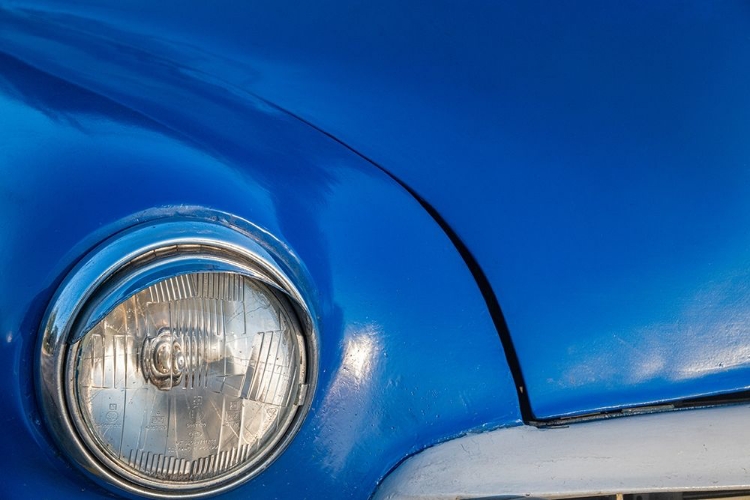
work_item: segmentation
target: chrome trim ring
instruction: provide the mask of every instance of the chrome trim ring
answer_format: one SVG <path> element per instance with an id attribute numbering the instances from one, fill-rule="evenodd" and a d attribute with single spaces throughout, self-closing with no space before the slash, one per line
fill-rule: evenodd
<path id="1" fill-rule="evenodd" d="M 153 498 L 198 498 L 228 490 L 258 475 L 279 456 L 297 433 L 311 404 L 317 377 L 318 355 L 318 337 L 314 316 L 302 294 L 282 266 L 291 256 L 276 255 L 256 241 L 268 236 L 262 233 L 250 235 L 230 227 L 202 220 L 174 219 L 137 226 L 116 235 L 94 249 L 68 274 L 54 296 L 42 322 L 36 376 L 43 416 L 57 443 L 67 456 L 89 473 L 122 490 Z M 151 480 L 129 472 L 100 450 L 84 427 L 74 396 L 75 376 L 70 368 L 83 335 L 119 303 L 156 282 L 172 276 L 201 271 L 233 272 L 260 281 L 272 289 L 279 300 L 291 305 L 302 334 L 298 341 L 306 362 L 306 369 L 300 373 L 302 390 L 297 409 L 282 426 L 287 428 L 275 437 L 266 453 L 221 476 L 188 483 Z"/>

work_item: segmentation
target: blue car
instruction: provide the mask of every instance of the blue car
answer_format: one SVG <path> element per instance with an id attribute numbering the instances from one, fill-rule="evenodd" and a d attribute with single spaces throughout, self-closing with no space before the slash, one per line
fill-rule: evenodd
<path id="1" fill-rule="evenodd" d="M 750 4 L 738 1 L 613 1 L 317 2 L 8 0 L 0 2 L 0 392 L 3 398 L 0 498 L 465 499 L 526 497 L 625 500 L 692 500 L 742 497 L 750 488 L 750 139 Z"/>

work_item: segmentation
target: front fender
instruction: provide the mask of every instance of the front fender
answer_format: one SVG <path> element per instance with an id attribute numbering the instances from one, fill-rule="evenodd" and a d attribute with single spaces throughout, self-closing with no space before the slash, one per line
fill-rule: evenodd
<path id="1" fill-rule="evenodd" d="M 227 225 L 251 224 L 270 234 L 305 266 L 321 330 L 320 378 L 310 413 L 288 450 L 260 476 L 223 497 L 234 498 L 364 497 L 370 495 L 384 475 L 405 457 L 428 446 L 472 430 L 519 424 L 520 420 L 516 391 L 495 328 L 472 276 L 448 238 L 409 193 L 374 166 L 344 146 L 271 105 L 187 71 L 184 67 L 103 43 L 36 20 L 5 15 L 1 24 L 14 29 L 20 44 L 3 46 L 16 55 L 0 54 L 0 137 L 0 215 L 0 384 L 4 400 L 2 453 L 4 491 L 11 497 L 52 497 L 99 498 L 106 491 L 86 480 L 57 454 L 45 431 L 36 402 L 33 374 L 38 329 L 45 309 L 61 279 L 89 249 L 116 232 L 145 221 L 176 216 L 198 217 L 209 211 Z"/>

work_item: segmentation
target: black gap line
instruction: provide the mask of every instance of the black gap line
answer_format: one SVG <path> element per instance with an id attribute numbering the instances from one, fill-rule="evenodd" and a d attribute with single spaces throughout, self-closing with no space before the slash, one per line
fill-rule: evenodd
<path id="1" fill-rule="evenodd" d="M 519 360 L 511 339 L 510 333 L 502 311 L 489 281 L 481 267 L 470 251 L 456 233 L 435 208 L 412 189 L 404 182 L 379 164 L 330 133 L 298 115 L 284 108 L 257 95 L 252 95 L 272 107 L 296 119 L 329 138 L 377 168 L 404 189 L 425 209 L 446 235 L 457 250 L 473 276 L 479 288 L 499 336 L 514 383 L 518 399 L 521 416 L 524 423 L 533 425 L 537 422 L 532 411 Z"/>
<path id="2" fill-rule="evenodd" d="M 474 278 L 480 290 L 499 336 L 514 383 L 518 398 L 521 416 L 524 422 L 528 424 L 535 421 L 518 357 L 512 342 L 508 327 L 498 301 L 487 277 L 479 264 L 470 251 L 456 233 L 435 208 L 399 179 L 385 171 L 385 173 L 412 195 L 436 222 L 447 236 L 458 251 Z"/>

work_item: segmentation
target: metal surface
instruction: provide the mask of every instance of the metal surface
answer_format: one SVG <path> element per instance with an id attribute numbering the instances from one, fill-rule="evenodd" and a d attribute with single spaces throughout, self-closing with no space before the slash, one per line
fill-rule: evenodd
<path id="1" fill-rule="evenodd" d="M 202 219 L 176 219 L 136 226 L 107 240 L 82 259 L 61 284 L 45 317 L 40 337 L 37 379 L 45 421 L 62 449 L 85 469 L 123 490 L 153 497 L 198 497 L 232 488 L 262 472 L 289 444 L 301 425 L 312 401 L 317 375 L 318 332 L 302 294 L 280 266 L 291 257 L 271 254 L 261 232 L 244 234 L 237 230 L 205 221 L 213 214 L 205 213 Z M 294 303 L 305 334 L 302 349 L 307 352 L 305 367 L 300 372 L 301 381 L 306 387 L 298 408 L 278 423 L 278 432 L 263 451 L 230 472 L 189 482 L 176 482 L 148 476 L 123 466 L 96 440 L 78 397 L 78 354 L 85 334 L 117 305 L 136 293 L 167 278 L 199 271 L 230 271 L 257 279 L 281 290 Z M 140 412 L 147 416 L 160 408 L 143 408 Z M 122 403 L 121 415 L 127 410 L 127 403 Z"/>
<path id="2" fill-rule="evenodd" d="M 11 12 L 3 26 L 2 47 L 43 68 L 82 83 L 178 128 L 181 118 L 201 115 L 201 105 L 181 89 L 164 88 L 177 72 L 225 86 L 227 94 L 250 91 L 318 126 L 399 177 L 441 214 L 481 265 L 501 305 L 518 357 L 535 417 L 544 418 L 748 389 L 750 377 L 748 318 L 750 311 L 750 207 L 748 191 L 750 88 L 750 5 L 741 1 L 666 0 L 655 2 L 439 1 L 317 2 L 303 6 L 287 1 L 230 4 L 129 2 L 127 7 L 107 1 L 87 0 L 69 4 L 41 0 L 21 3 L 39 10 Z M 151 78 L 132 71 L 151 62 Z"/>
<path id="3" fill-rule="evenodd" d="M 407 460 L 385 479 L 373 500 L 453 500 L 459 498 L 558 498 L 660 492 L 741 490 L 750 488 L 750 456 L 747 451 L 747 443 L 750 438 L 747 422 L 750 417 L 750 405 L 691 410 L 616 418 L 576 424 L 558 428 L 515 427 L 462 437 L 431 448 Z"/>
<path id="4" fill-rule="evenodd" d="M 466 431 L 519 423 L 517 395 L 483 299 L 455 248 L 417 202 L 366 158 L 399 178 L 441 215 L 482 269 L 505 314 L 535 416 L 541 419 L 748 388 L 748 195 L 748 6 L 744 3 L 665 2 L 625 3 L 458 2 L 288 3 L 128 2 L 7 1 L 0 10 L 0 180 L 0 335 L 0 378 L 6 405 L 3 423 L 10 440 L 4 443 L 10 496 L 98 496 L 101 491 L 64 468 L 41 427 L 30 380 L 35 336 L 43 311 L 63 276 L 95 245 L 131 225 L 209 207 L 254 223 L 304 264 L 321 326 L 321 388 L 295 442 L 265 473 L 227 497 L 366 497 L 380 478 L 408 454 Z"/>
<path id="5" fill-rule="evenodd" d="M 396 175 L 430 203 L 455 230 L 486 273 L 505 315 L 537 419 L 747 389 L 750 376 L 747 318 L 750 307 L 750 206 L 747 191 L 750 152 L 746 137 L 750 124 L 750 69 L 746 63 L 750 49 L 750 7 L 743 1 L 575 2 L 418 2 L 386 1 L 345 5 L 337 1 L 300 5 L 296 2 L 242 3 L 221 8 L 198 2 L 173 5 L 143 1 L 115 7 L 104 1 L 55 2 L 27 2 L 39 11 L 14 12 L 15 21 L 5 28 L 3 47 L 41 66 L 96 87 L 136 108 L 157 112 L 122 64 L 123 55 L 179 62 L 180 71 L 257 94 L 326 131 Z M 186 101 L 179 92 L 158 94 L 161 110 Z"/>
<path id="6" fill-rule="evenodd" d="M 407 455 L 466 431 L 518 424 L 520 418 L 515 391 L 496 332 L 474 280 L 448 238 L 409 194 L 365 160 L 303 123 L 241 91 L 229 91 L 215 82 L 151 56 L 118 48 L 96 60 L 66 52 L 60 44 L 56 59 L 69 68 L 86 68 L 96 81 L 128 87 L 149 102 L 121 104 L 106 96 L 44 72 L 6 56 L 0 56 L 0 138 L 0 215 L 0 391 L 4 437 L 0 442 L 2 496 L 10 498 L 74 498 L 78 500 L 111 497 L 111 493 L 71 468 L 47 432 L 34 393 L 34 366 L 39 326 L 55 291 L 72 268 L 98 244 L 130 227 L 175 218 L 202 219 L 260 234 L 269 254 L 292 256 L 282 266 L 310 303 L 320 330 L 320 371 L 310 412 L 287 449 L 261 475 L 217 498 L 362 498 L 371 495 L 378 481 Z M 20 37 L 17 31 L 13 38 L 28 48 L 50 48 Z M 5 23 L 0 30 L 4 50 L 10 27 Z M 87 43 L 87 49 L 106 49 L 107 44 Z"/>

